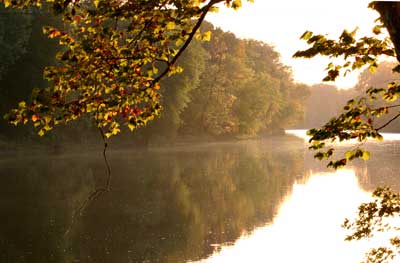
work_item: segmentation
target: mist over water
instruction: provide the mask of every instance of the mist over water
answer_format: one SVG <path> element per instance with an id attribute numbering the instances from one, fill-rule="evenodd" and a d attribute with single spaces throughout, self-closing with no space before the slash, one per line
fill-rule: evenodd
<path id="1" fill-rule="evenodd" d="M 288 136 L 255 141 L 244 141 L 233 143 L 215 143 L 188 145 L 171 148 L 159 148 L 145 151 L 111 150 L 108 157 L 112 168 L 112 190 L 90 204 L 71 228 L 71 219 L 75 211 L 95 188 L 103 186 L 106 179 L 106 169 L 100 152 L 83 153 L 73 152 L 48 155 L 28 152 L 0 160 L 1 173 L 4 187 L 0 194 L 2 205 L 0 224 L 0 262 L 228 262 L 360 262 L 367 245 L 343 242 L 345 234 L 340 226 L 345 217 L 351 217 L 359 203 L 368 199 L 369 193 L 378 185 L 390 185 L 399 190 L 400 186 L 397 176 L 400 167 L 396 162 L 399 143 L 395 141 L 387 142 L 384 152 L 379 145 L 372 145 L 372 158 L 368 163 L 361 162 L 338 172 L 326 170 L 323 164 L 314 160 L 302 140 Z M 69 228 L 69 235 L 64 235 Z"/>

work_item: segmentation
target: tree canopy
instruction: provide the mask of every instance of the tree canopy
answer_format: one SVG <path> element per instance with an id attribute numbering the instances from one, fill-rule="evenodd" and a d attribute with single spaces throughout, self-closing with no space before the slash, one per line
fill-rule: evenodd
<path id="1" fill-rule="evenodd" d="M 189 1 L 175 0 L 144 1 L 96 0 L 90 1 L 68 0 L 2 0 L 3 6 L 30 10 L 34 8 L 41 8 L 58 15 L 62 26 L 46 26 L 43 31 L 48 37 L 57 39 L 61 47 L 57 55 L 58 65 L 46 67 L 43 76 L 50 82 L 46 87 L 34 88 L 29 102 L 21 101 L 16 109 L 12 110 L 6 117 L 14 125 L 31 122 L 37 128 L 40 136 L 57 125 L 75 120 L 88 114 L 95 121 L 106 137 L 120 133 L 120 125 L 126 125 L 132 130 L 144 125 L 160 114 L 160 80 L 183 70 L 175 64 L 194 37 L 206 40 L 210 37 L 208 32 L 200 33 L 199 28 L 208 12 L 216 11 L 218 3 L 222 3 L 231 8 L 240 8 L 241 0 L 193 0 Z"/>

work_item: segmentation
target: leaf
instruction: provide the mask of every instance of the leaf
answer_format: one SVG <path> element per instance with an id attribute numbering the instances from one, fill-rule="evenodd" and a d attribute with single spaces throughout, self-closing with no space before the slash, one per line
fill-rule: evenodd
<path id="1" fill-rule="evenodd" d="M 347 160 L 351 160 L 354 156 L 355 152 L 351 150 L 349 152 L 348 150 L 345 154 L 345 156 Z"/>
<path id="2" fill-rule="evenodd" d="M 242 5 L 242 4 L 241 0 L 233 0 L 232 7 L 232 8 L 236 10 L 240 8 Z"/>
<path id="3" fill-rule="evenodd" d="M 306 40 L 308 40 L 313 36 L 313 32 L 309 31 L 306 31 L 300 38 L 300 39 L 308 41 Z"/>
<path id="4" fill-rule="evenodd" d="M 365 161 L 369 160 L 370 157 L 370 153 L 367 151 L 363 151 L 362 155 L 362 159 Z"/>
<path id="5" fill-rule="evenodd" d="M 181 38 L 178 38 L 175 43 L 176 45 L 176 46 L 180 47 L 184 42 L 185 41 Z"/>
<path id="6" fill-rule="evenodd" d="M 133 132 L 135 128 L 135 125 L 134 125 L 130 123 L 128 123 L 128 128 L 129 128 L 131 132 Z"/>
<path id="7" fill-rule="evenodd" d="M 175 23 L 173 22 L 168 22 L 166 25 L 167 30 L 173 30 L 175 27 Z"/>
<path id="8" fill-rule="evenodd" d="M 381 33 L 381 27 L 377 25 L 375 26 L 374 26 L 373 30 L 372 30 L 374 34 L 378 35 L 379 34 Z"/>
<path id="9" fill-rule="evenodd" d="M 26 102 L 24 101 L 22 101 L 18 103 L 18 107 L 21 108 L 25 108 L 26 106 Z"/>
<path id="10" fill-rule="evenodd" d="M 204 41 L 210 41 L 211 39 L 211 31 L 208 31 L 204 33 L 203 38 Z"/>
<path id="11" fill-rule="evenodd" d="M 11 0 L 4 0 L 4 5 L 6 8 L 10 6 L 11 4 Z"/>
<path id="12" fill-rule="evenodd" d="M 399 64 L 395 66 L 392 70 L 394 72 L 400 73 L 400 64 Z"/>

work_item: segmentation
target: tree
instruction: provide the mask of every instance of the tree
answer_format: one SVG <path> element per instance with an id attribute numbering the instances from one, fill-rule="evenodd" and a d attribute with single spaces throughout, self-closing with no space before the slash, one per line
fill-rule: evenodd
<path id="1" fill-rule="evenodd" d="M 56 24 L 57 20 L 55 16 L 49 14 L 43 10 L 33 8 L 23 11 L 0 7 L 0 57 L 2 61 L 0 68 L 0 112 L 4 113 L 17 105 L 19 101 L 29 99 L 33 87 L 38 87 L 48 85 L 47 81 L 43 80 L 42 74 L 45 67 L 56 63 L 54 56 L 58 50 L 58 46 L 55 40 L 49 39 L 42 34 L 42 26 L 50 24 Z M 7 138 L 18 137 L 29 137 L 36 135 L 33 129 L 27 126 L 17 128 L 9 126 L 4 120 L 0 121 L 1 135 L 5 135 Z"/>
<path id="2" fill-rule="evenodd" d="M 194 0 L 187 1 L 177 0 L 140 1 L 98 0 L 89 1 L 69 0 L 1 0 L 5 7 L 25 8 L 36 6 L 56 12 L 63 22 L 61 27 L 45 27 L 44 32 L 48 37 L 58 39 L 62 49 L 57 55 L 58 65 L 47 67 L 44 72 L 44 77 L 52 84 L 32 91 L 32 100 L 28 102 L 23 101 L 5 117 L 14 125 L 31 122 L 38 130 L 39 136 L 50 130 L 56 125 L 68 123 L 88 114 L 94 120 L 105 138 L 119 133 L 121 124 L 126 125 L 132 130 L 144 125 L 159 115 L 161 109 L 160 102 L 160 80 L 181 71 L 175 64 L 194 37 L 209 39 L 209 33 L 200 34 L 198 30 L 208 12 L 215 11 L 217 4 L 222 3 L 231 8 L 240 8 L 241 0 L 210 0 L 206 1 Z"/>
<path id="3" fill-rule="evenodd" d="M 168 142 L 174 142 L 179 135 L 179 131 L 183 124 L 183 116 L 182 116 L 189 106 L 192 100 L 191 92 L 199 87 L 200 83 L 200 78 L 204 71 L 207 53 L 202 46 L 202 41 L 194 40 L 180 59 L 177 65 L 181 66 L 183 69 L 183 73 L 175 75 L 162 81 L 161 84 L 164 88 L 161 92 L 161 97 L 160 101 L 163 108 L 160 118 L 156 119 L 152 124 L 137 130 L 134 137 L 135 141 L 140 142 L 141 145 L 150 145 L 148 144 L 159 145 Z"/>
<path id="4" fill-rule="evenodd" d="M 376 70 L 377 71 L 372 72 L 368 69 L 364 69 L 361 73 L 358 78 L 358 82 L 354 89 L 364 93 L 371 87 L 381 88 L 385 88 L 388 83 L 399 80 L 399 74 L 391 70 L 396 66 L 396 62 L 383 61 Z"/>
<path id="5" fill-rule="evenodd" d="M 311 87 L 310 96 L 306 98 L 305 107 L 305 116 L 304 127 L 309 128 L 322 126 L 327 120 L 341 113 L 343 105 L 349 100 L 357 95 L 358 95 L 353 89 L 345 90 L 338 89 L 336 86 L 327 84 L 318 84 Z"/>
<path id="6" fill-rule="evenodd" d="M 2 60 L 0 67 L 0 80 L 7 69 L 15 63 L 27 50 L 27 43 L 31 35 L 32 27 L 32 22 L 33 18 L 32 15 L 21 15 L 18 11 L 14 10 L 7 10 L 0 6 L 0 11 L 1 15 L 0 20 L 1 27 L 0 28 L 0 56 Z"/>
<path id="7" fill-rule="evenodd" d="M 333 148 L 323 149 L 328 141 L 357 139 L 361 143 L 365 142 L 370 137 L 381 141 L 382 137 L 379 132 L 399 117 L 400 113 L 395 111 L 400 105 L 386 105 L 375 107 L 369 103 L 375 101 L 379 98 L 387 102 L 391 102 L 395 101 L 400 93 L 400 86 L 395 82 L 390 82 L 386 88 L 378 88 L 372 87 L 367 90 L 365 96 L 348 101 L 347 105 L 343 108 L 344 112 L 337 117 L 333 118 L 320 129 L 312 129 L 307 133 L 311 136 L 310 143 L 314 144 L 309 148 L 318 151 L 314 156 L 320 159 L 331 158 L 336 150 Z M 345 61 L 342 65 L 335 65 L 331 62 L 327 68 L 328 73 L 324 80 L 327 81 L 334 81 L 341 73 L 366 67 L 371 71 L 375 71 L 378 65 L 378 61 L 382 56 L 391 57 L 396 57 L 396 43 L 391 41 L 388 37 L 381 38 L 375 37 L 364 37 L 356 39 L 356 30 L 350 32 L 345 30 L 339 38 L 339 40 L 331 40 L 322 35 L 314 35 L 312 32 L 306 31 L 301 38 L 305 40 L 311 47 L 306 50 L 296 52 L 293 57 L 302 57 L 309 58 L 319 55 L 327 56 L 331 58 L 336 57 L 343 57 Z M 338 160 L 330 161 L 328 166 L 338 168 L 344 166 L 349 161 L 359 158 L 368 159 L 370 154 L 358 146 L 356 149 L 346 152 L 345 157 Z M 394 15 L 400 5 L 393 2 L 371 2 L 370 7 L 379 10 L 383 9 Z M 373 28 L 373 33 L 378 36 L 382 33 L 381 29 L 388 26 L 386 25 L 387 21 L 381 16 L 380 23 Z M 376 119 L 386 114 L 392 114 L 387 122 L 381 125 L 376 125 Z M 396 72 L 400 71 L 399 65 L 392 69 Z"/>
<path id="8" fill-rule="evenodd" d="M 381 30 L 384 26 L 389 32 L 390 38 L 364 37 L 359 39 L 355 39 L 356 31 L 350 32 L 344 31 L 338 40 L 331 40 L 322 35 L 315 35 L 311 32 L 305 32 L 302 37 L 308 44 L 313 45 L 309 49 L 297 52 L 294 56 L 309 58 L 319 54 L 330 57 L 344 56 L 345 64 L 340 65 L 328 64 L 328 73 L 324 80 L 333 82 L 341 72 L 366 67 L 375 72 L 380 57 L 387 56 L 396 58 L 398 63 L 392 68 L 394 72 L 400 73 L 400 37 L 398 33 L 400 29 L 400 2 L 373 2 L 368 6 L 380 12 L 380 23 L 373 28 L 373 32 L 377 35 L 381 34 Z M 365 142 L 368 138 L 383 139 L 379 132 L 400 117 L 399 104 L 393 104 L 398 98 L 400 94 L 400 83 L 396 80 L 391 80 L 386 87 L 369 86 L 363 97 L 350 100 L 344 108 L 344 112 L 331 120 L 320 128 L 309 131 L 311 145 L 310 149 L 317 150 L 315 157 L 321 159 L 333 157 L 335 148 L 322 149 L 328 141 L 356 139 L 361 143 Z M 368 253 L 365 262 L 372 263 L 391 262 L 400 256 L 400 240 L 399 229 L 394 222 L 400 216 L 400 197 L 387 188 L 378 188 L 373 194 L 374 198 L 372 202 L 362 204 L 359 208 L 358 218 L 353 222 L 345 220 L 344 227 L 352 231 L 346 240 L 356 240 L 371 237 L 379 232 L 385 232 L 391 234 L 388 245 L 371 249 Z M 359 147 L 346 152 L 344 158 L 336 161 L 330 161 L 328 166 L 338 168 L 357 158 L 368 159 L 369 153 Z M 377 124 L 376 119 L 387 114 L 392 114 L 383 124 Z M 377 100 L 382 101 L 384 105 L 376 105 Z M 366 88 L 363 82 L 361 88 Z M 380 83 L 370 83 L 375 85 Z"/>

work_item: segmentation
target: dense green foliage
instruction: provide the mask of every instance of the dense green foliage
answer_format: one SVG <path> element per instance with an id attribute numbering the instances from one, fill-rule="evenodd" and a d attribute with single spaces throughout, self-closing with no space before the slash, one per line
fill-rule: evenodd
<path id="1" fill-rule="evenodd" d="M 52 130 L 54 126 L 76 120 L 84 116 L 88 116 L 95 121 L 103 136 L 109 137 L 120 132 L 120 125 L 126 125 L 131 131 L 144 125 L 159 115 L 161 110 L 160 99 L 160 81 L 168 75 L 180 72 L 181 68 L 175 65 L 180 56 L 194 38 L 209 39 L 209 32 L 201 34 L 198 30 L 208 12 L 214 11 L 217 3 L 225 3 L 228 7 L 237 8 L 242 4 L 240 0 L 183 1 L 179 0 L 138 1 L 101 0 L 87 1 L 57 0 L 18 0 L 14 1 L 3 0 L 4 7 L 27 8 L 34 6 L 54 12 L 60 20 L 59 26 L 46 26 L 43 31 L 50 38 L 56 38 L 61 46 L 57 55 L 58 65 L 46 67 L 43 75 L 50 83 L 46 86 L 33 89 L 31 100 L 27 102 L 21 101 L 16 109 L 12 110 L 6 117 L 14 125 L 31 122 L 38 130 L 39 135 Z"/>
<path id="2" fill-rule="evenodd" d="M 141 140 L 150 141 L 149 135 L 158 138 L 152 142 L 157 143 L 160 139 L 170 141 L 178 136 L 191 137 L 212 137 L 217 138 L 252 137 L 268 133 L 279 132 L 289 125 L 301 121 L 303 116 L 303 102 L 308 93 L 308 88 L 304 85 L 296 84 L 292 81 L 289 69 L 282 65 L 279 59 L 279 54 L 271 47 L 264 43 L 252 40 L 240 40 L 231 33 L 224 32 L 220 29 L 213 29 L 210 24 L 206 24 L 207 30 L 211 31 L 213 38 L 208 42 L 195 42 L 188 50 L 187 54 L 178 62 L 184 69 L 183 73 L 172 77 L 161 83 L 166 88 L 163 92 L 161 101 L 165 111 L 154 124 L 139 130 L 138 136 Z"/>
<path id="3" fill-rule="evenodd" d="M 279 132 L 284 128 L 301 121 L 303 114 L 303 103 L 309 89 L 304 85 L 296 84 L 292 81 L 290 69 L 284 66 L 280 61 L 279 55 L 270 45 L 254 40 L 241 40 L 234 35 L 215 28 L 210 23 L 203 23 L 201 32 L 210 32 L 212 36 L 211 41 L 192 40 L 191 44 L 180 57 L 176 66 L 183 69 L 181 73 L 162 79 L 159 84 L 164 88 L 157 91 L 157 102 L 163 109 L 161 116 L 155 119 L 152 125 L 137 129 L 133 137 L 136 143 L 144 145 L 155 145 L 173 142 L 176 138 L 189 137 L 215 138 L 252 137 Z M 51 86 L 49 82 L 41 79 L 41 70 L 47 65 L 57 65 L 52 56 L 60 49 L 54 40 L 50 40 L 40 34 L 42 26 L 57 22 L 57 18 L 53 15 L 36 10 L 36 12 L 13 17 L 9 23 L 14 24 L 27 17 L 36 16 L 33 20 L 33 31 L 24 47 L 27 51 L 18 58 L 16 64 L 7 68 L 7 73 L 0 82 L 3 87 L 1 99 L 3 113 L 7 111 L 22 99 L 29 99 L 30 88 L 35 87 Z M 93 131 L 89 115 L 82 115 L 81 121 L 67 129 L 57 129 L 49 138 L 58 142 L 63 138 L 69 138 L 71 133 L 81 133 L 80 140 Z M 36 89 L 30 102 L 52 103 L 53 98 L 49 98 L 42 89 Z M 16 135 L 13 128 L 3 125 L 2 134 L 7 137 Z M 22 128 L 27 137 L 34 137 L 33 132 Z M 129 133 L 123 136 L 122 140 L 132 140 Z M 80 79 L 74 78 L 77 86 L 82 85 Z M 29 78 L 21 77 L 22 68 Z M 11 29 L 10 25 L 3 23 L 4 29 Z M 3 12 L 16 12 L 2 8 Z M 117 115 L 111 119 L 121 120 Z M 36 119 L 37 113 L 29 117 Z M 29 104 L 21 103 L 24 108 Z M 123 81 L 120 85 L 127 84 Z"/>

